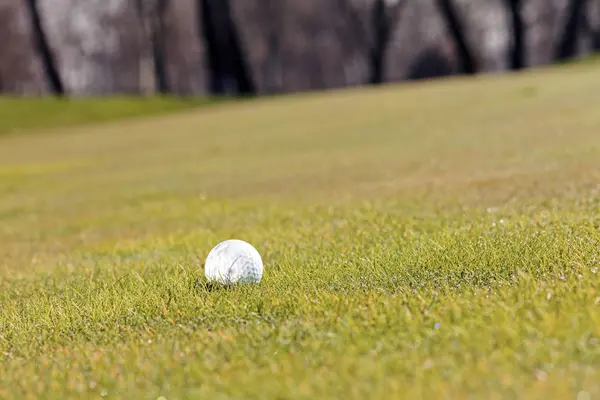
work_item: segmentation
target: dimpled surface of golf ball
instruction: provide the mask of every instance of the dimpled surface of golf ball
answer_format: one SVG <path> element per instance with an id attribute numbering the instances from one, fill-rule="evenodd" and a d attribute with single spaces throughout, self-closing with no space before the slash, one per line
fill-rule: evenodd
<path id="1" fill-rule="evenodd" d="M 209 253 L 205 262 L 205 275 L 208 281 L 223 284 L 246 284 L 251 283 L 255 284 L 261 281 L 263 273 L 263 263 L 260 255 L 256 249 L 251 245 L 244 241 L 236 239 L 230 239 L 222 242 L 215 246 Z"/>

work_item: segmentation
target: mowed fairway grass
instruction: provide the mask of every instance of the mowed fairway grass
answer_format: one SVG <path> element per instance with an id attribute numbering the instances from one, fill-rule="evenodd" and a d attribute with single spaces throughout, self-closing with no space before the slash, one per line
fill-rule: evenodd
<path id="1" fill-rule="evenodd" d="M 0 398 L 242 399 L 389 398 L 600 398 L 600 70 L 596 63 L 503 76 L 492 76 L 267 99 L 187 110 L 172 114 L 43 130 L 0 137 Z M 266 271 L 259 286 L 222 289 L 206 285 L 202 264 L 212 246 L 230 237 L 250 241 L 262 254 Z M 34 102 L 26 118 L 36 119 Z"/>

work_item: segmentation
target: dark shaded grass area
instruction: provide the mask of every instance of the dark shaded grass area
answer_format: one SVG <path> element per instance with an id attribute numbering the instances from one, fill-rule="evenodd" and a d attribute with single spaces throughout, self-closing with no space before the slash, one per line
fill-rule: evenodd
<path id="1" fill-rule="evenodd" d="M 171 113 L 180 111 L 219 104 L 226 100 L 220 98 L 206 97 L 188 98 L 166 97 L 153 97 L 68 98 L 62 99 L 50 97 L 40 98 L 20 98 L 0 97 L 0 136 L 25 132 L 30 133 L 42 130 L 47 131 L 56 128 L 61 128 L 122 120 L 132 118 Z"/>

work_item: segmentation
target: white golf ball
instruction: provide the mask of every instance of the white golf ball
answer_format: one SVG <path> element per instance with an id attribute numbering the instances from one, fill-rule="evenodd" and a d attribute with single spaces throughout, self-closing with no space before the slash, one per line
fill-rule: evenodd
<path id="1" fill-rule="evenodd" d="M 254 283 L 260 283 L 263 273 L 263 263 L 260 255 L 254 247 L 245 241 L 234 239 L 221 242 L 209 252 L 205 262 L 205 276 L 209 282 L 216 282 L 221 284 Z"/>

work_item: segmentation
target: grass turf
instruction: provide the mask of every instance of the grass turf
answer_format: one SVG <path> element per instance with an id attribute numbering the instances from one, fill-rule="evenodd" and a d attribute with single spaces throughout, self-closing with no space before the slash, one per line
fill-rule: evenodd
<path id="1" fill-rule="evenodd" d="M 13 135 L 0 138 L 0 398 L 211 398 L 334 398 L 553 397 L 600 396 L 600 136 L 600 71 L 590 64 L 504 76 L 493 76 L 271 99 L 122 122 L 71 128 L 45 135 Z M 250 241 L 262 253 L 266 270 L 261 285 L 224 290 L 205 286 L 202 261 L 215 243 L 233 237 Z"/>
<path id="2" fill-rule="evenodd" d="M 0 136 L 11 134 L 18 134 L 45 131 L 63 129 L 67 127 L 77 126 L 168 113 L 215 104 L 224 100 L 219 98 L 184 98 L 156 97 L 140 98 L 136 97 L 104 98 L 67 98 L 63 99 L 47 98 L 20 98 L 0 97 Z"/>

